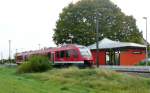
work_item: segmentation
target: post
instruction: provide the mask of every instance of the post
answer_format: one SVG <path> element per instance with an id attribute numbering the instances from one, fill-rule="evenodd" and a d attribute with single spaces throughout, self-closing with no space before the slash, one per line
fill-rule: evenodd
<path id="1" fill-rule="evenodd" d="M 147 48 L 148 44 L 147 39 L 147 17 L 143 17 L 144 20 L 145 18 L 146 24 L 146 67 L 148 64 L 148 60 L 147 62 L 148 56 L 148 52 Z"/>
<path id="2" fill-rule="evenodd" d="M 16 55 L 18 53 L 18 49 L 16 49 Z"/>
<path id="3" fill-rule="evenodd" d="M 18 51 L 18 49 L 16 49 L 15 57 L 14 58 L 16 63 L 17 58 L 16 58 Z"/>
<path id="4" fill-rule="evenodd" d="M 98 43 L 99 39 L 99 24 L 98 17 L 98 13 L 96 13 L 96 64 L 98 68 L 99 66 L 99 41 Z"/>
<path id="5" fill-rule="evenodd" d="M 72 38 L 70 41 L 72 45 Z"/>
<path id="6" fill-rule="evenodd" d="M 3 52 L 1 52 L 1 62 L 3 65 Z"/>
<path id="7" fill-rule="evenodd" d="M 70 34 L 69 35 L 70 39 L 71 37 L 70 42 L 72 45 L 73 41 L 74 36 Z"/>
<path id="8" fill-rule="evenodd" d="M 9 61 L 11 65 L 11 40 L 9 40 Z"/>
<path id="9" fill-rule="evenodd" d="M 39 48 L 40 51 L 40 44 L 38 44 Z"/>

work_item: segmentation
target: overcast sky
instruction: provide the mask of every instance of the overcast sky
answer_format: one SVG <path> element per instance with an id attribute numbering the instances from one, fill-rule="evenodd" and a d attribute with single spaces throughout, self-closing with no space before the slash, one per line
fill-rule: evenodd
<path id="1" fill-rule="evenodd" d="M 0 56 L 2 52 L 4 58 L 8 58 L 8 40 L 11 40 L 11 44 L 12 54 L 16 52 L 16 48 L 18 52 L 30 50 L 34 50 L 39 48 L 39 43 L 41 47 L 52 47 L 56 46 L 52 40 L 53 30 L 55 28 L 55 24 L 59 16 L 59 13 L 61 13 L 63 7 L 67 6 L 71 1 L 75 2 L 78 0 L 0 0 Z M 145 38 L 145 21 L 141 18 L 145 16 L 148 17 L 148 40 L 150 43 L 150 31 L 149 33 L 150 27 L 149 29 L 150 23 L 150 11 L 149 13 L 150 5 L 149 6 L 150 2 L 149 0 L 110 0 L 112 1 L 120 7 L 124 13 L 128 15 L 133 15 L 135 19 L 136 17 L 138 28 L 143 31 L 144 36 Z"/>

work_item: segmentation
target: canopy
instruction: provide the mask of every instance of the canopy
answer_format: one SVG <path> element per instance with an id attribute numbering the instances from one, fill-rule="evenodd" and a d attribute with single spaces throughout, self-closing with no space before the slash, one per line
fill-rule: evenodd
<path id="1" fill-rule="evenodd" d="M 110 49 L 117 48 L 130 47 L 143 48 L 145 48 L 147 46 L 135 43 L 122 42 L 116 41 L 111 40 L 107 38 L 102 39 L 104 40 L 99 41 L 99 49 Z M 87 47 L 90 49 L 96 49 L 96 44 L 97 43 L 93 44 Z"/>

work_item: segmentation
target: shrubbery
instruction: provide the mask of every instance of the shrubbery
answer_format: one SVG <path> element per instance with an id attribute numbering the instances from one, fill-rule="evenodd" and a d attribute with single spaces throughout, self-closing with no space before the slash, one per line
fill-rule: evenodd
<path id="1" fill-rule="evenodd" d="M 137 64 L 137 66 L 146 66 L 146 62 L 139 62 L 141 63 Z M 148 61 L 147 65 L 150 66 L 150 61 Z"/>
<path id="2" fill-rule="evenodd" d="M 49 59 L 47 57 L 39 55 L 35 55 L 37 56 L 32 56 L 28 59 L 29 60 L 25 62 L 20 65 L 17 70 L 17 73 L 21 73 L 34 72 L 42 72 L 52 68 L 52 62 L 49 62 Z"/>

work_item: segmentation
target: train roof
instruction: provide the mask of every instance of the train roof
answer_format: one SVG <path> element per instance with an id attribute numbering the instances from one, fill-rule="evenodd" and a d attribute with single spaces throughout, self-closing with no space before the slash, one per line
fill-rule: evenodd
<path id="1" fill-rule="evenodd" d="M 46 48 L 38 50 L 31 51 L 27 51 L 19 53 L 16 53 L 16 56 L 29 55 L 36 54 L 40 54 L 44 53 L 42 54 L 50 52 L 59 51 L 63 50 L 70 49 L 78 48 L 85 47 L 85 46 L 74 44 L 66 44 L 64 45 L 63 45 L 59 47 L 50 48 Z"/>
<path id="2" fill-rule="evenodd" d="M 102 39 L 104 40 L 99 41 L 99 49 L 107 49 L 120 48 L 129 47 L 142 48 L 146 48 L 146 46 L 144 45 L 139 44 L 135 43 L 125 42 L 114 41 L 107 38 Z M 92 50 L 95 49 L 96 49 L 96 44 L 96 43 L 89 46 L 87 47 Z"/>

